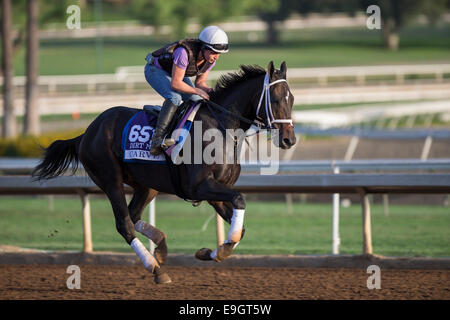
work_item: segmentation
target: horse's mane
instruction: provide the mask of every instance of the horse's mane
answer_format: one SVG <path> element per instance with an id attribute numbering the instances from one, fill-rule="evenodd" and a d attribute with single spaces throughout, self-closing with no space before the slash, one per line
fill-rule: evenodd
<path id="1" fill-rule="evenodd" d="M 252 79 L 258 76 L 263 75 L 267 72 L 265 69 L 257 65 L 241 65 L 239 70 L 236 72 L 229 73 L 221 76 L 217 82 L 213 92 L 210 92 L 210 98 L 213 100 L 219 97 L 225 93 L 229 89 L 250 79 Z"/>

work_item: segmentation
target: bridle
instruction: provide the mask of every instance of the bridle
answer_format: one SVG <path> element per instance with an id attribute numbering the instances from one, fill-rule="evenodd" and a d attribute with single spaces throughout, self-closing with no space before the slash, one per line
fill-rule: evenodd
<path id="1" fill-rule="evenodd" d="M 263 87 L 259 101 L 256 111 L 256 119 L 253 121 L 234 113 L 223 107 L 209 100 L 205 100 L 208 106 L 212 106 L 221 111 L 233 116 L 246 123 L 251 125 L 253 127 L 257 127 L 255 134 L 262 129 L 273 129 L 273 123 L 287 123 L 291 126 L 293 126 L 293 122 L 292 119 L 275 119 L 273 115 L 270 96 L 270 87 L 278 83 L 284 82 L 288 83 L 286 79 L 281 79 L 270 82 L 269 76 L 266 72 L 264 80 Z M 258 121 L 258 119 L 262 119 L 259 115 L 262 103 L 264 97 L 265 97 L 265 101 L 266 123 Z M 216 119 L 220 123 L 215 115 L 210 108 L 211 112 Z"/>
<path id="2" fill-rule="evenodd" d="M 293 126 L 293 122 L 292 119 L 275 119 L 273 115 L 270 96 L 270 87 L 278 83 L 284 82 L 288 83 L 286 79 L 281 79 L 270 82 L 269 75 L 266 73 L 264 80 L 263 88 L 261 94 L 258 105 L 256 111 L 256 118 L 263 119 L 259 115 L 260 110 L 262 103 L 263 97 L 265 97 L 265 107 L 266 117 L 267 123 L 266 121 L 266 126 L 271 129 L 273 128 L 272 123 L 287 123 Z"/>

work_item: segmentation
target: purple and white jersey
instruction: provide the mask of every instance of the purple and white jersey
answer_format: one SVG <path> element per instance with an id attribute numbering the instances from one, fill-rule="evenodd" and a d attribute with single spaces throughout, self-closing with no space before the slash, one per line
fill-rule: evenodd
<path id="1" fill-rule="evenodd" d="M 183 47 L 179 47 L 173 51 L 173 61 L 176 66 L 185 71 L 189 63 L 187 51 Z M 155 59 L 154 65 L 159 68 L 162 69 L 162 68 L 159 63 L 158 59 Z M 216 62 L 214 62 L 208 69 L 207 71 L 209 71 L 214 67 Z"/>

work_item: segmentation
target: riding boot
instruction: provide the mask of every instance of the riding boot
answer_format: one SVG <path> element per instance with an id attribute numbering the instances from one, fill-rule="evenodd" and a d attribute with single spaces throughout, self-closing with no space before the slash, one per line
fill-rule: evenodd
<path id="1" fill-rule="evenodd" d="M 157 124 L 153 134 L 150 153 L 155 156 L 159 155 L 164 151 L 161 145 L 164 141 L 164 137 L 171 120 L 175 113 L 178 107 L 177 105 L 173 104 L 171 100 L 167 99 L 164 102 L 158 117 Z M 166 144 L 165 147 L 169 147 Z"/>

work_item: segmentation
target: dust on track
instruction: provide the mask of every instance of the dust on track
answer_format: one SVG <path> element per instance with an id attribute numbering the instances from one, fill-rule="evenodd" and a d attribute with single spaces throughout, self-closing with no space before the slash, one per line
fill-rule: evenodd
<path id="1" fill-rule="evenodd" d="M 366 283 L 369 276 L 364 269 L 292 268 L 238 267 L 223 268 L 167 266 L 166 268 L 173 282 L 169 284 L 159 285 L 154 283 L 153 276 L 141 266 L 120 266 L 80 265 L 81 273 L 81 289 L 68 289 L 66 283 L 69 276 L 66 272 L 67 266 L 61 265 L 0 265 L 0 299 L 44 299 L 48 300 L 59 299 L 96 299 L 101 300 L 118 299 L 175 300 L 182 299 L 201 300 L 205 299 L 260 300 L 345 299 L 394 300 L 409 299 L 439 299 L 450 300 L 450 270 L 381 270 L 381 289 L 368 290 Z"/>

